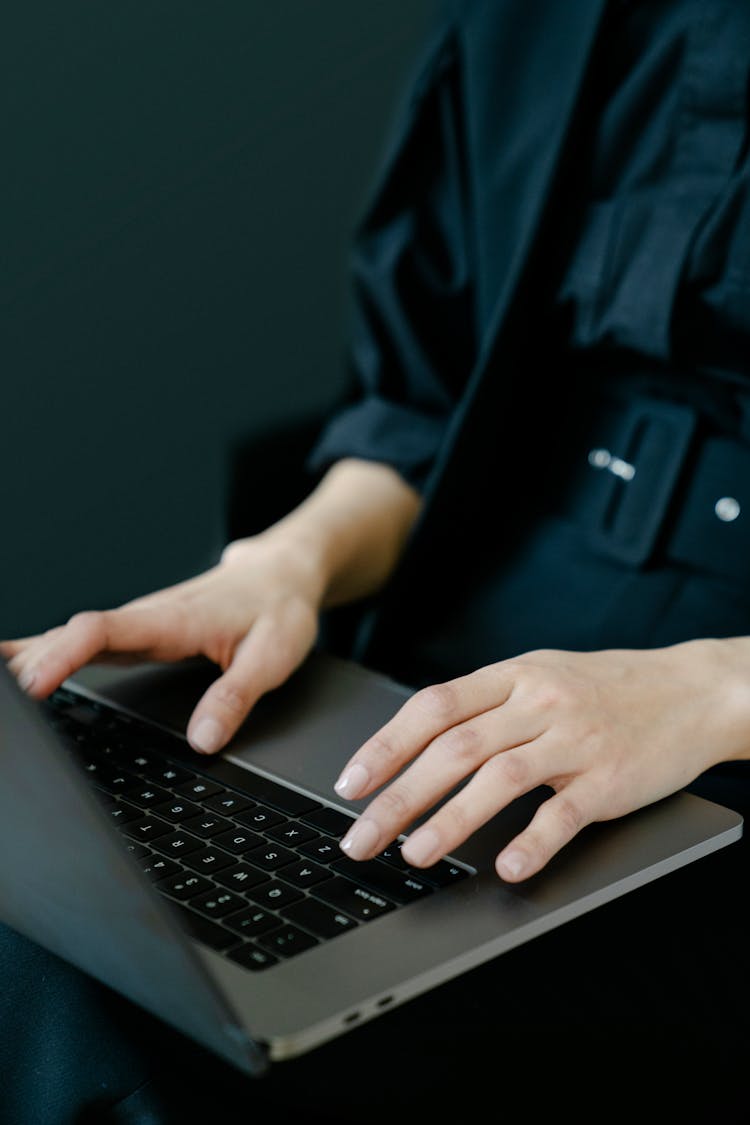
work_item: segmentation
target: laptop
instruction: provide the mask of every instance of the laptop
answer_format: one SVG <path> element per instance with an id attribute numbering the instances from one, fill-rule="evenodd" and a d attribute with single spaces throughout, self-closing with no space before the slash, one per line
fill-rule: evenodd
<path id="1" fill-rule="evenodd" d="M 251 1076 L 325 1043 L 474 967 L 741 838 L 742 818 L 736 812 L 684 791 L 614 822 L 589 826 L 540 873 L 521 885 L 504 885 L 493 870 L 494 855 L 525 824 L 547 792 L 543 789 L 516 800 L 447 858 L 425 872 L 407 868 L 396 841 L 375 860 L 355 865 L 337 845 L 351 818 L 365 806 L 336 799 L 332 784 L 353 750 L 402 706 L 411 691 L 377 672 L 316 651 L 285 685 L 263 698 L 224 754 L 207 759 L 193 753 L 183 736 L 190 711 L 216 672 L 204 663 L 131 669 L 89 665 L 42 704 L 27 698 L 0 662 L 0 920 L 67 960 Z"/>

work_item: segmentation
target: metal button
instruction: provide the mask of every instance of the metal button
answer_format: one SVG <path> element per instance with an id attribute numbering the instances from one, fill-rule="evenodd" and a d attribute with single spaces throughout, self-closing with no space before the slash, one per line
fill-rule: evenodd
<path id="1" fill-rule="evenodd" d="M 607 469 L 614 475 L 626 481 L 632 480 L 636 472 L 635 467 L 623 459 L 613 455 L 608 450 L 601 448 L 596 448 L 589 451 L 588 460 L 591 467 L 598 469 Z"/>
<path id="2" fill-rule="evenodd" d="M 590 450 L 588 456 L 588 460 L 590 465 L 595 468 L 602 469 L 608 467 L 612 459 L 609 450 L 599 448 Z"/>
<path id="3" fill-rule="evenodd" d="M 733 522 L 739 515 L 741 510 L 739 502 L 734 497 L 723 497 L 716 501 L 714 510 L 717 517 L 724 522 Z"/>

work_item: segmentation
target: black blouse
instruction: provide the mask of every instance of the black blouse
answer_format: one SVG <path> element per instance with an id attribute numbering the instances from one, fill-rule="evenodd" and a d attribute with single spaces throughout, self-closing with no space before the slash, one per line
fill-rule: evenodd
<path id="1" fill-rule="evenodd" d="M 662 366 L 672 373 L 743 385 L 750 374 L 750 221 L 748 131 L 750 64 L 750 3 L 739 0 L 616 0 L 609 5 L 594 52 L 589 94 L 598 104 L 593 131 L 581 154 L 583 198 L 578 236 L 556 297 L 571 351 L 604 363 L 625 358 Z M 450 51 L 431 53 L 405 111 L 413 115 L 411 138 L 376 193 L 355 241 L 353 279 L 354 315 L 350 352 L 357 392 L 331 420 L 310 457 L 310 468 L 316 473 L 343 456 L 390 462 L 417 488 L 422 488 L 474 359 L 472 254 L 466 238 L 460 143 L 453 108 L 461 82 Z"/>

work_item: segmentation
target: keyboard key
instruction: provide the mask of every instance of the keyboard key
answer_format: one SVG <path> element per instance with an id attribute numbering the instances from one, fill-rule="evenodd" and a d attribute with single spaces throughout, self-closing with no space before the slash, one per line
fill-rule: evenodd
<path id="1" fill-rule="evenodd" d="M 247 905 L 244 899 L 230 891 L 219 888 L 212 889 L 190 900 L 190 906 L 208 917 L 221 917 L 242 909 Z"/>
<path id="2" fill-rule="evenodd" d="M 125 770 L 117 770 L 111 765 L 106 765 L 96 772 L 96 784 L 100 785 L 108 791 L 114 793 L 126 793 L 141 786 L 141 779 L 135 774 Z"/>
<path id="3" fill-rule="evenodd" d="M 272 871 L 298 860 L 296 853 L 279 845 L 264 843 L 259 847 L 255 848 L 246 853 L 246 860 L 264 870 Z"/>
<path id="4" fill-rule="evenodd" d="M 222 787 L 202 777 L 197 777 L 192 780 L 185 782 L 174 787 L 175 792 L 181 796 L 197 801 L 201 801 L 205 798 L 220 794 L 224 792 Z"/>
<path id="5" fill-rule="evenodd" d="M 213 876 L 216 882 L 231 889 L 242 891 L 268 881 L 270 877 L 267 873 L 248 864 L 240 862 L 225 868 Z"/>
<path id="6" fill-rule="evenodd" d="M 154 758 L 139 748 L 134 748 L 126 744 L 115 749 L 115 755 L 120 766 L 136 773 L 140 773 L 151 767 L 154 763 Z"/>
<path id="7" fill-rule="evenodd" d="M 314 897 L 342 910 L 358 920 L 367 921 L 382 916 L 395 908 L 393 903 L 369 889 L 357 886 L 344 877 L 334 877 L 325 882 L 318 884 L 311 893 Z"/>
<path id="8" fill-rule="evenodd" d="M 180 859 L 203 847 L 203 841 L 182 831 L 173 831 L 171 834 L 155 841 L 153 847 L 162 854 Z M 169 825 L 170 830 L 173 825 Z"/>
<path id="9" fill-rule="evenodd" d="M 149 848 L 133 840 L 124 840 L 123 842 L 126 851 L 137 859 L 140 859 L 151 854 Z"/>
<path id="10" fill-rule="evenodd" d="M 271 838 L 287 846 L 297 848 L 302 844 L 307 843 L 318 838 L 318 833 L 312 829 L 298 822 L 290 821 L 269 829 L 266 834 Z"/>
<path id="11" fill-rule="evenodd" d="M 156 817 L 143 815 L 140 819 L 129 822 L 123 828 L 124 833 L 132 839 L 148 842 L 154 841 L 172 831 L 172 825 Z"/>
<path id="12" fill-rule="evenodd" d="M 123 800 L 118 800 L 106 810 L 109 816 L 114 822 L 122 825 L 142 817 L 143 813 L 141 809 Z"/>
<path id="13" fill-rule="evenodd" d="M 218 951 L 223 951 L 238 943 L 240 939 L 236 934 L 182 905 L 178 903 L 173 903 L 172 907 L 181 923 L 191 936 Z"/>
<path id="14" fill-rule="evenodd" d="M 395 841 L 380 853 L 375 858 L 379 859 L 405 871 L 409 866 L 401 853 L 401 849 L 403 841 Z"/>
<path id="15" fill-rule="evenodd" d="M 97 757 L 93 757 L 87 752 L 82 755 L 76 755 L 80 766 L 82 770 L 89 778 L 92 782 L 97 783 L 99 775 L 103 777 L 113 769 L 111 763 L 101 760 Z"/>
<path id="16" fill-rule="evenodd" d="M 273 810 L 256 804 L 253 808 L 237 814 L 235 819 L 238 823 L 257 831 L 265 831 L 270 828 L 287 822 L 285 817 Z"/>
<path id="17" fill-rule="evenodd" d="M 314 885 L 330 877 L 330 871 L 326 868 L 311 861 L 302 860 L 284 867 L 283 874 L 285 880 L 296 886 L 304 888 Z"/>
<path id="18" fill-rule="evenodd" d="M 214 841 L 216 845 L 224 848 L 234 854 L 241 854 L 266 843 L 262 835 L 242 828 L 232 828 L 231 830 L 217 835 Z"/>
<path id="19" fill-rule="evenodd" d="M 203 838 L 211 838 L 223 832 L 232 827 L 231 822 L 225 818 L 221 817 L 217 815 L 207 814 L 201 811 L 199 816 L 188 820 L 184 822 L 187 829 L 194 834 Z"/>
<path id="20" fill-rule="evenodd" d="M 303 900 L 285 908 L 284 913 L 286 919 L 303 927 L 322 938 L 331 938 L 342 932 L 356 928 L 357 922 L 346 915 L 311 897 L 307 897 Z"/>
<path id="21" fill-rule="evenodd" d="M 410 873 L 417 878 L 421 878 L 435 887 L 444 887 L 467 878 L 472 873 L 448 860 L 441 860 L 432 866 L 424 869 L 409 869 Z"/>
<path id="22" fill-rule="evenodd" d="M 236 793 L 226 791 L 204 799 L 202 803 L 206 809 L 228 816 L 233 816 L 254 806 L 255 802 Z"/>
<path id="23" fill-rule="evenodd" d="M 210 776 L 251 798 L 291 816 L 295 817 L 320 807 L 320 803 L 305 795 L 224 759 L 217 758 L 209 765 Z"/>
<path id="24" fill-rule="evenodd" d="M 258 944 L 267 949 L 274 954 L 284 957 L 290 957 L 311 948 L 320 943 L 317 938 L 293 925 L 284 925 L 263 935 L 258 940 Z"/>
<path id="25" fill-rule="evenodd" d="M 400 904 L 406 904 L 432 893 L 435 888 L 420 877 L 380 862 L 376 859 L 361 861 L 350 860 L 347 856 L 331 864 L 331 870 L 343 875 L 362 885 L 378 892 Z"/>
<path id="26" fill-rule="evenodd" d="M 279 958 L 268 951 L 260 948 L 252 943 L 247 943 L 231 951 L 227 955 L 229 959 L 234 961 L 246 968 L 255 971 L 265 969 L 279 962 Z"/>
<path id="27" fill-rule="evenodd" d="M 147 808 L 168 801 L 171 795 L 168 791 L 157 786 L 141 785 L 139 787 L 127 791 L 127 800 L 143 808 Z"/>
<path id="28" fill-rule="evenodd" d="M 156 761 L 143 770 L 144 775 L 151 783 L 171 787 L 188 782 L 195 778 L 195 773 L 175 764 Z"/>
<path id="29" fill-rule="evenodd" d="M 263 933 L 278 926 L 279 920 L 278 916 L 269 913 L 259 907 L 250 907 L 222 919 L 225 925 L 243 936 L 252 937 Z"/>
<path id="30" fill-rule="evenodd" d="M 83 765 L 84 772 L 98 785 L 107 791 L 114 794 L 136 788 L 141 784 L 141 780 L 134 774 L 115 768 L 111 763 L 95 760 Z"/>
<path id="31" fill-rule="evenodd" d="M 189 871 L 179 870 L 176 874 L 166 878 L 162 878 L 156 885 L 158 890 L 180 900 L 185 900 L 206 892 L 211 893 L 214 889 L 212 883 L 205 877 Z"/>
<path id="32" fill-rule="evenodd" d="M 343 853 L 337 842 L 327 838 L 318 838 L 308 844 L 301 845 L 298 850 L 301 854 L 320 863 L 329 863 L 342 857 Z"/>
<path id="33" fill-rule="evenodd" d="M 310 812 L 301 818 L 304 823 L 325 833 L 339 838 L 344 836 L 356 818 L 329 807 L 321 807 L 320 809 Z"/>
<path id="34" fill-rule="evenodd" d="M 153 808 L 154 813 L 173 823 L 178 823 L 189 820 L 193 817 L 200 815 L 202 807 L 189 801 L 172 797 L 172 798 L 164 803 Z"/>
<path id="35" fill-rule="evenodd" d="M 150 880 L 155 881 L 159 880 L 179 874 L 182 870 L 179 864 L 172 860 L 157 854 L 153 854 L 148 857 L 144 857 L 141 861 L 141 866 L 144 873 Z"/>
<path id="36" fill-rule="evenodd" d="M 303 892 L 279 879 L 274 878 L 261 885 L 247 889 L 247 897 L 262 906 L 272 909 L 282 909 L 303 897 Z"/>
<path id="37" fill-rule="evenodd" d="M 196 871 L 203 872 L 210 872 L 219 871 L 223 868 L 231 865 L 235 862 L 235 858 L 222 850 L 209 845 L 193 852 L 184 858 L 185 865 Z"/>

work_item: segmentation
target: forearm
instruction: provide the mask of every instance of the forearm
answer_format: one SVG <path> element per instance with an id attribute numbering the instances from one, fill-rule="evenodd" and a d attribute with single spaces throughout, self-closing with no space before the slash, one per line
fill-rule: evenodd
<path id="1" fill-rule="evenodd" d="M 371 595 L 381 588 L 397 565 L 410 530 L 420 510 L 421 498 L 391 467 L 383 464 L 347 458 L 334 465 L 308 497 L 295 509 L 255 538 L 302 560 L 310 567 L 312 584 L 316 587 L 321 608 L 329 608 Z M 241 553 L 244 541 L 237 541 L 224 553 L 228 557 Z"/>

